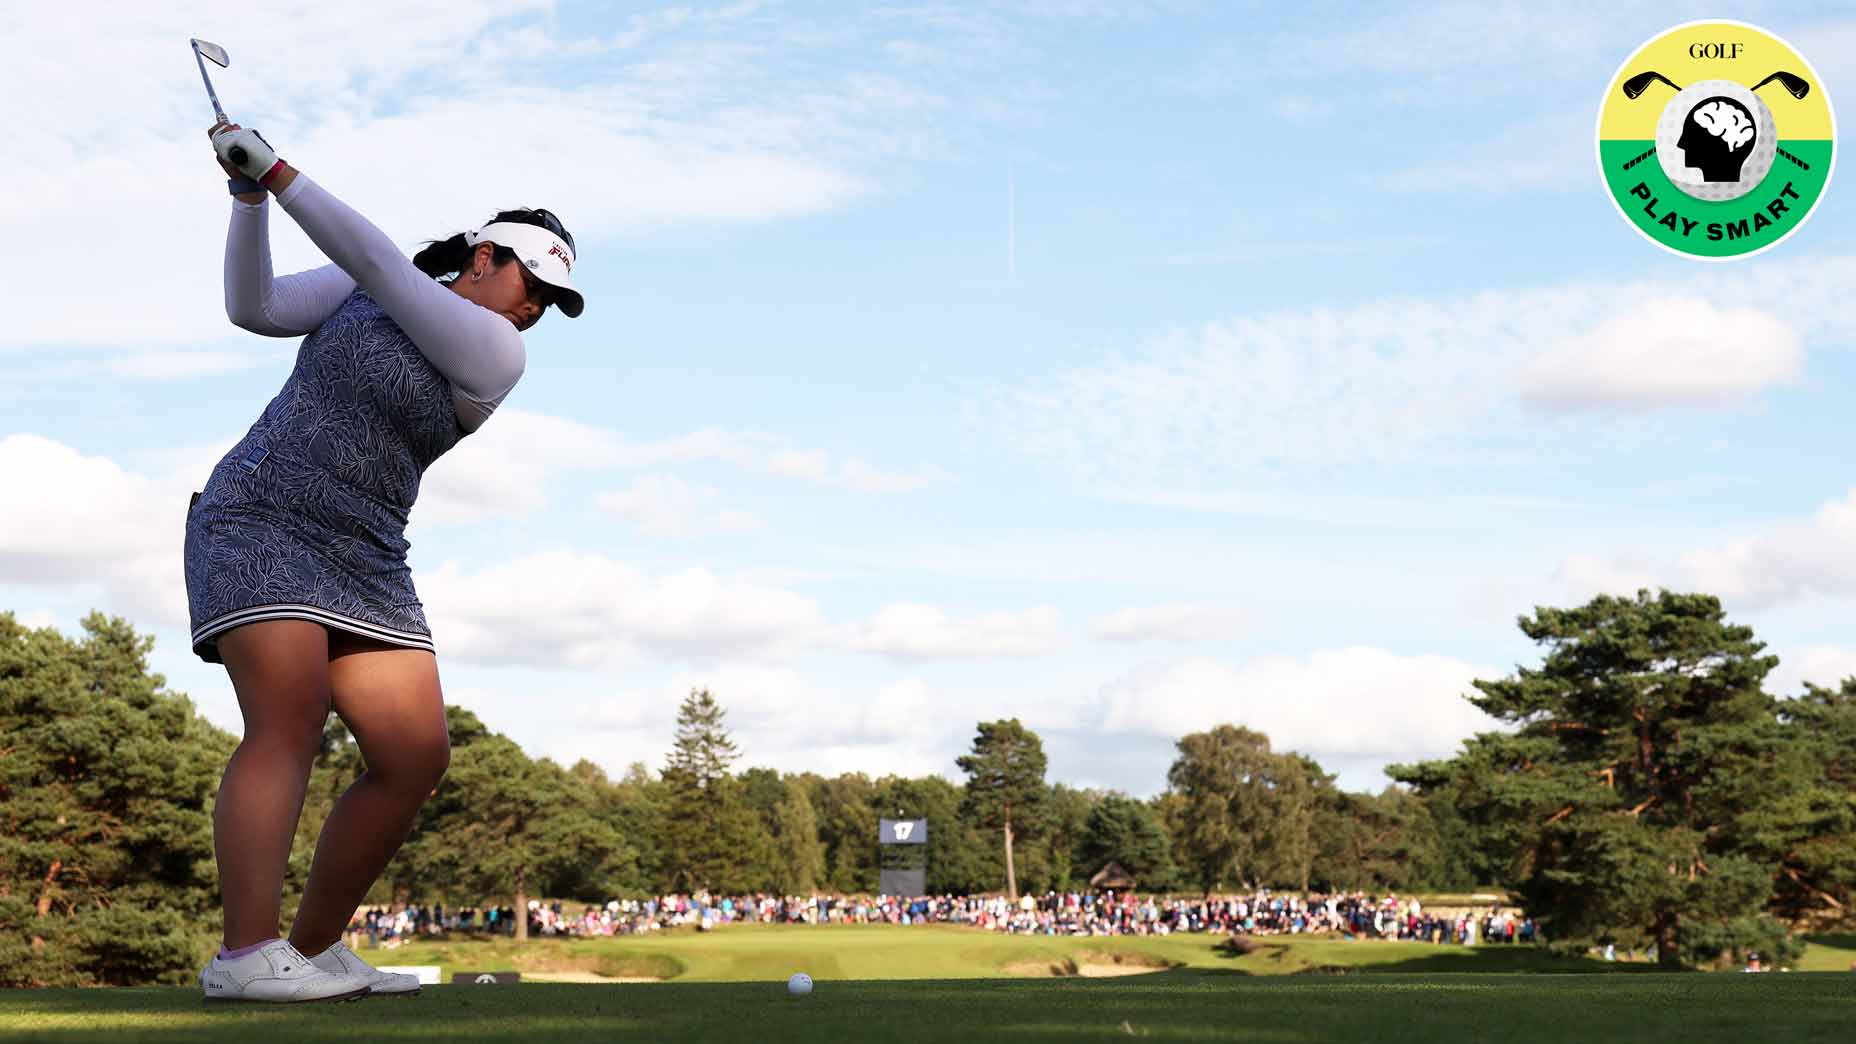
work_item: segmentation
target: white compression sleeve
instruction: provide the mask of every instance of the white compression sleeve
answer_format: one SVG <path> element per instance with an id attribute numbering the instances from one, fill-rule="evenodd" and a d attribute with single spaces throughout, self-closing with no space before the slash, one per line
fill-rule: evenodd
<path id="1" fill-rule="evenodd" d="M 522 375 L 527 357 L 520 334 L 507 319 L 467 300 L 416 268 L 384 233 L 300 172 L 277 200 L 326 255 L 368 292 L 408 335 L 418 349 L 453 384 L 460 422 L 468 432 L 481 424 Z"/>
<path id="2" fill-rule="evenodd" d="M 300 336 L 316 329 L 352 292 L 356 284 L 334 264 L 274 280 L 268 240 L 268 207 L 263 203 L 252 205 L 235 200 L 227 237 L 224 267 L 224 293 L 227 316 L 234 324 L 253 333 L 277 337 Z"/>

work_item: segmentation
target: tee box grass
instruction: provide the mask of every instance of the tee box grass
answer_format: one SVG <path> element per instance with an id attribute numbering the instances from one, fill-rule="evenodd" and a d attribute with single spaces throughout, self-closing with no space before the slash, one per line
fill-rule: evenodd
<path id="1" fill-rule="evenodd" d="M 400 1041 L 1072 1041 L 1129 1039 L 1300 1042 L 1367 1040 L 1394 1042 L 1503 1041 L 1525 1044 L 1650 1041 L 1738 1044 L 1753 1040 L 1848 1041 L 1856 1021 L 1856 979 L 1839 936 L 1811 946 L 1805 964 L 1838 968 L 1824 974 L 1657 974 L 1648 967 L 1556 956 L 1531 947 L 1468 947 L 1313 939 L 1261 939 L 1249 954 L 1227 955 L 1211 936 L 1081 939 L 1002 936 L 952 927 L 735 926 L 715 932 L 583 940 L 461 941 L 362 951 L 377 964 L 439 964 L 445 972 L 507 971 L 671 980 L 651 983 L 440 985 L 413 997 L 294 1007 L 206 1005 L 192 987 L 0 992 L 0 1041 L 262 1041 L 266 1044 L 337 1039 Z M 796 970 L 813 974 L 818 988 L 808 997 L 789 997 L 785 979 Z"/>

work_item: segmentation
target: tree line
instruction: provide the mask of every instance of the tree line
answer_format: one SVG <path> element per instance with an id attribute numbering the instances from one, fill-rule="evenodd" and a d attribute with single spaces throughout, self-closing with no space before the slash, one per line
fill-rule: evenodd
<path id="1" fill-rule="evenodd" d="M 1149 891 L 1449 891 L 1491 886 L 1513 889 L 1556 946 L 1652 946 L 1669 965 L 1700 964 L 1751 948 L 1784 958 L 1793 928 L 1841 920 L 1856 897 L 1856 679 L 1782 700 L 1762 688 L 1776 661 L 1709 596 L 1646 592 L 1522 617 L 1521 630 L 1543 647 L 1543 664 L 1476 685 L 1475 703 L 1504 726 L 1468 739 L 1455 757 L 1388 769 L 1395 782 L 1376 794 L 1344 791 L 1313 757 L 1274 749 L 1266 735 L 1233 723 L 1180 737 L 1162 792 L 1147 798 L 1050 782 L 1039 737 L 1015 718 L 979 723 L 957 778 L 786 773 L 743 766 L 716 693 L 694 690 L 676 711 L 676 740 L 661 765 L 634 764 L 615 778 L 588 760 L 567 766 L 531 756 L 463 708 L 448 708 L 452 765 L 369 901 L 524 905 L 530 895 L 585 901 L 671 892 L 874 894 L 879 880 L 878 818 L 927 819 L 926 888 L 932 893 L 1073 891 L 1113 860 Z M 78 638 L 0 620 L 0 983 L 187 982 L 219 932 L 211 840 L 211 799 L 235 738 L 200 718 L 145 662 L 152 643 L 124 621 L 92 614 Z M 300 894 L 317 831 L 341 791 L 365 768 L 358 746 L 331 718 L 312 776 L 285 896 Z"/>

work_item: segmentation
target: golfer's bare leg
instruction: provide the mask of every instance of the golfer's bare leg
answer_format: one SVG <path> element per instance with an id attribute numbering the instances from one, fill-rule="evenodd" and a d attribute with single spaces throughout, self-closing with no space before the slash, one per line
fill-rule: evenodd
<path id="1" fill-rule="evenodd" d="M 447 769 L 449 758 L 448 735 L 435 658 L 430 652 L 387 646 L 331 631 L 328 669 L 334 707 L 358 741 L 367 769 L 339 799 L 320 836 L 305 893 L 289 938 L 303 952 L 316 955 L 338 940 L 354 912 L 409 832 L 418 812 Z"/>
<path id="2" fill-rule="evenodd" d="M 224 773 L 214 810 L 214 840 L 225 913 L 224 944 L 234 949 L 277 937 L 282 884 L 313 761 L 319 749 L 329 707 L 327 631 L 320 625 L 303 621 L 282 620 L 248 624 L 221 635 L 216 643 L 234 685 L 244 722 L 244 734 Z"/>

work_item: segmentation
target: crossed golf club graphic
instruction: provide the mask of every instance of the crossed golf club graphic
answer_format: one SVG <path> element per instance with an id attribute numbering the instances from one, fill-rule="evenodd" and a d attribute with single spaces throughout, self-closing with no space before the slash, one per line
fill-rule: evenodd
<path id="1" fill-rule="evenodd" d="M 1652 83 L 1660 81 L 1678 92 L 1682 89 L 1657 71 L 1651 70 L 1635 74 L 1624 81 L 1620 88 L 1627 99 L 1636 101 Z M 1755 91 L 1776 80 L 1797 100 L 1805 99 L 1811 88 L 1810 83 L 1798 75 L 1784 71 L 1775 71 L 1750 89 Z M 1621 169 L 1628 170 L 1655 155 L 1655 146 L 1623 163 Z M 1780 147 L 1776 153 L 1804 170 L 1810 170 L 1809 164 Z"/>

